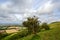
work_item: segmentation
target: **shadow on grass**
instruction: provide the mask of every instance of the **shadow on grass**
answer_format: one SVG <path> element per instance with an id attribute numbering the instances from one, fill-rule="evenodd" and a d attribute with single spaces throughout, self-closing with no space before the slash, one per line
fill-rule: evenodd
<path id="1" fill-rule="evenodd" d="M 37 35 L 35 35 L 30 39 L 33 40 L 40 40 L 40 36 L 36 34 Z"/>

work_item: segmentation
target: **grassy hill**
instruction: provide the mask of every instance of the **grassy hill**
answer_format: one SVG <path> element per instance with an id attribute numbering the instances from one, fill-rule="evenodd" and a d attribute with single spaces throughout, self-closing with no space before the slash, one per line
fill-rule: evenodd
<path id="1" fill-rule="evenodd" d="M 16 34 L 16 33 L 10 35 L 2 39 L 3 40 L 9 40 L 9 38 L 12 40 L 60 40 L 60 22 L 54 22 L 48 25 L 52 28 L 49 30 L 45 30 L 40 32 L 35 35 L 33 34 L 23 37 L 21 37 L 17 38 L 19 35 L 19 33 Z M 13 39 L 11 39 L 12 37 Z M 14 39 L 15 37 L 16 39 Z M 23 35 L 23 34 L 22 33 L 22 35 Z"/>
<path id="2" fill-rule="evenodd" d="M 44 31 L 37 33 L 37 35 L 32 35 L 34 34 L 30 35 L 26 36 L 28 37 L 24 37 L 18 40 L 60 40 L 60 27 L 56 28 L 50 30 Z"/>
<path id="3" fill-rule="evenodd" d="M 53 22 L 48 25 L 53 28 L 58 27 L 60 27 L 60 22 Z"/>

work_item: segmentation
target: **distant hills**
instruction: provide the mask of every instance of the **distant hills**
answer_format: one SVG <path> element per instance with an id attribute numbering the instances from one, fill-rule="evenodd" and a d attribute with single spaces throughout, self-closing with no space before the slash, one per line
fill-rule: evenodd
<path id="1" fill-rule="evenodd" d="M 51 25 L 60 25 L 60 21 L 56 21 L 58 22 L 53 22 L 49 24 Z"/>

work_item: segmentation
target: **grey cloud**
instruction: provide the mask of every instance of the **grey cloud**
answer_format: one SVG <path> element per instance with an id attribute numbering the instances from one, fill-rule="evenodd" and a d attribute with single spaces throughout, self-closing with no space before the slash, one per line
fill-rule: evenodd
<path id="1" fill-rule="evenodd" d="M 59 12 L 60 9 L 60 0 L 52 0 L 52 3 L 56 5 L 54 5 L 56 11 L 57 9 Z"/>
<path id="2" fill-rule="evenodd" d="M 47 8 L 45 8 L 45 10 L 44 9 L 45 6 L 42 6 L 42 13 L 41 13 L 41 10 L 37 10 L 40 11 L 40 12 L 36 12 L 39 13 L 40 15 L 45 15 L 45 14 L 52 15 L 55 11 L 60 12 L 60 0 L 49 0 L 46 2 L 47 3 L 46 7 L 47 6 Z M 49 7 L 47 2 L 49 2 L 50 1 L 50 6 Z M 40 6 L 40 9 L 41 9 L 41 6 Z M 47 9 L 48 8 L 48 10 Z M 44 4 L 43 5 L 44 5 Z M 51 7 L 50 7 L 51 6 Z M 39 9 L 39 8 L 38 8 Z M 50 10 L 51 9 L 51 10 Z M 47 12 L 48 11 L 48 12 Z"/>
<path id="3" fill-rule="evenodd" d="M 31 2 L 28 0 L 8 0 L 8 1 L 2 4 L 0 4 L 0 20 L 4 20 L 2 21 L 6 20 L 4 21 L 10 21 L 10 22 L 14 21 L 18 21 L 16 17 L 15 18 L 15 14 L 24 16 L 25 18 L 24 13 L 25 15 L 25 9 L 31 9 L 32 7 L 32 2 Z M 23 18 L 23 17 L 22 16 L 22 18 Z"/>
<path id="4" fill-rule="evenodd" d="M 46 14 L 51 15 L 52 15 L 52 14 L 54 10 L 52 9 L 53 10 L 48 13 L 46 12 L 47 13 L 43 12 L 45 13 L 40 13 L 40 14 L 37 12 L 31 12 L 30 8 L 31 10 L 32 8 L 34 3 L 32 2 L 35 0 L 8 0 L 8 2 L 12 3 L 5 6 L 8 7 L 6 9 L 2 8 L 0 8 L 0 18 L 1 18 L 12 21 L 12 20 L 16 20 L 17 21 L 16 17 L 18 16 L 15 17 L 15 15 L 19 15 L 22 16 L 23 19 L 27 17 L 27 16 L 31 16 L 35 15 L 39 17 L 41 16 L 39 15 L 48 15 Z M 53 7 L 60 10 L 59 8 L 60 8 L 59 4 L 60 5 L 59 1 L 60 2 L 59 0 L 52 0 L 52 2 L 53 3 L 50 3 L 55 5 Z M 28 11 L 25 10 L 28 9 Z M 0 6 L 1 6 L 1 5 L 0 4 Z M 33 10 L 32 9 L 32 11 L 33 11 Z M 37 10 L 36 9 L 36 11 L 37 11 Z M 21 21 L 22 21 L 22 20 L 21 19 Z M 50 1 L 51 1 L 51 0 L 50 0 Z"/>
<path id="5" fill-rule="evenodd" d="M 33 1 L 32 3 L 33 0 L 31 1 L 32 0 L 28 1 L 30 0 L 10 0 L 14 5 L 19 7 L 20 9 L 24 8 L 23 9 L 27 8 L 31 8 L 32 6 Z"/>
<path id="6" fill-rule="evenodd" d="M 58 2 L 60 2 L 60 0 L 52 0 L 53 3 Z"/>

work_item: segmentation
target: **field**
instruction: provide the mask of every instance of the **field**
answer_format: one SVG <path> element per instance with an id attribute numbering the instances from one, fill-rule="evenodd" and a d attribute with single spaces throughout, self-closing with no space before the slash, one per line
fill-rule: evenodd
<path id="1" fill-rule="evenodd" d="M 37 33 L 37 35 L 32 35 L 34 34 L 30 35 L 26 36 L 28 37 L 24 37 L 18 40 L 60 40 L 60 27 L 55 27 L 57 28 L 54 28 L 50 30 L 44 31 Z"/>
<path id="2" fill-rule="evenodd" d="M 33 34 L 29 35 L 22 37 L 24 36 L 20 37 L 22 36 L 20 35 L 25 35 L 26 31 L 22 31 L 22 33 L 15 33 L 7 36 L 2 39 L 3 40 L 60 40 L 60 23 L 56 24 L 58 23 L 52 23 L 48 25 L 52 28 L 49 30 L 43 30 L 35 35 Z"/>

